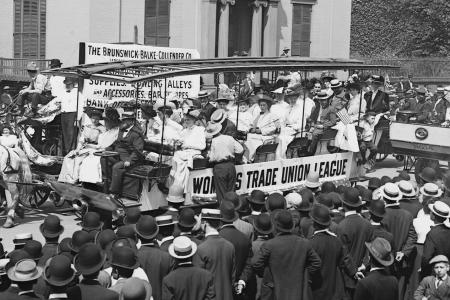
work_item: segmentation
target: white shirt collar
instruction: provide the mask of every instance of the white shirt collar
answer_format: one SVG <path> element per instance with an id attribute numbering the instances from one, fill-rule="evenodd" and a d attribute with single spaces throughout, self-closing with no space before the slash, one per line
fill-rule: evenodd
<path id="1" fill-rule="evenodd" d="M 336 234 L 335 234 L 328 229 L 321 229 L 323 230 L 318 230 L 314 231 L 313 235 L 315 235 L 319 233 L 323 233 L 322 232 L 332 236 L 336 237 Z"/>
<path id="2" fill-rule="evenodd" d="M 379 226 L 382 224 L 379 222 L 375 222 L 372 220 L 370 220 L 370 224 L 373 225 Z"/>
<path id="3" fill-rule="evenodd" d="M 370 272 L 378 270 L 383 270 L 386 268 L 378 267 L 372 267 L 370 270 Z"/>
<path id="4" fill-rule="evenodd" d="M 214 229 L 211 229 L 211 231 L 205 234 L 205 238 L 209 236 L 215 235 L 219 235 L 218 231 Z"/>
<path id="5" fill-rule="evenodd" d="M 234 224 L 232 223 L 230 224 L 225 224 L 221 226 L 221 228 L 230 227 L 234 227 Z"/>
<path id="6" fill-rule="evenodd" d="M 355 211 L 348 211 L 344 213 L 344 217 L 346 217 L 351 215 L 355 215 L 359 214 Z"/>
<path id="7" fill-rule="evenodd" d="M 165 237 L 159 241 L 158 242 L 159 245 L 162 245 L 165 241 L 169 241 L 174 239 L 174 237 L 172 236 L 167 236 L 169 237 Z"/>
<path id="8" fill-rule="evenodd" d="M 68 298 L 67 294 L 65 293 L 53 293 L 49 295 L 48 299 L 61 298 Z"/>
<path id="9" fill-rule="evenodd" d="M 439 279 L 440 278 L 436 277 L 436 280 L 445 281 L 447 279 L 448 275 L 446 273 L 443 278 Z"/>
<path id="10" fill-rule="evenodd" d="M 32 290 L 25 290 L 27 291 L 22 291 L 18 292 L 18 294 L 19 296 L 25 294 L 30 293 L 34 293 L 34 291 Z"/>
<path id="11" fill-rule="evenodd" d="M 398 203 L 394 203 L 386 204 L 385 207 L 393 207 L 401 205 L 397 202 Z"/>
<path id="12" fill-rule="evenodd" d="M 257 211 L 253 211 L 252 210 L 251 215 L 255 215 L 256 216 L 261 214 L 262 213 Z"/>

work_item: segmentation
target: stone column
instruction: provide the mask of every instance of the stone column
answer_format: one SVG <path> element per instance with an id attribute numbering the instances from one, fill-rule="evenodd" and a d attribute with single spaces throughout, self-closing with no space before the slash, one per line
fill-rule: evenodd
<path id="1" fill-rule="evenodd" d="M 278 4 L 279 0 L 270 0 L 267 7 L 266 12 L 264 16 L 263 41 L 263 46 L 262 55 L 266 57 L 275 57 L 279 55 L 279 53 L 277 53 L 279 40 L 277 37 L 278 27 L 277 20 L 278 22 Z"/>
<path id="2" fill-rule="evenodd" d="M 262 30 L 263 8 L 268 6 L 268 1 L 256 0 L 250 3 L 253 9 L 252 24 L 251 48 L 250 56 L 257 57 L 261 56 Z"/>
<path id="3" fill-rule="evenodd" d="M 218 5 L 220 5 L 219 19 L 218 26 L 218 57 L 228 57 L 228 51 L 229 29 L 229 5 L 234 5 L 236 0 L 219 0 Z"/>

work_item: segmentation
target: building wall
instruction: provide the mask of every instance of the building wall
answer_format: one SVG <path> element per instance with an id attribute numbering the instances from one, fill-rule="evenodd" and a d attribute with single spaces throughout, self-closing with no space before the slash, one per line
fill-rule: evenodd
<path id="1" fill-rule="evenodd" d="M 142 44 L 144 43 L 144 38 L 145 6 L 145 0 L 122 0 L 122 13 L 121 36 L 121 42 L 134 42 L 135 40 L 134 27 L 137 26 L 138 36 L 137 43 Z"/>
<path id="2" fill-rule="evenodd" d="M 188 1 L 184 0 L 172 0 L 170 3 L 170 15 L 169 36 L 170 34 L 169 46 L 177 48 L 188 48 L 200 50 L 201 27 L 202 1 L 200 0 L 192 0 Z"/>
<path id="3" fill-rule="evenodd" d="M 14 4 L 12 0 L 0 0 L 0 57 L 13 58 L 13 36 L 14 28 L 13 30 L 14 22 Z"/>

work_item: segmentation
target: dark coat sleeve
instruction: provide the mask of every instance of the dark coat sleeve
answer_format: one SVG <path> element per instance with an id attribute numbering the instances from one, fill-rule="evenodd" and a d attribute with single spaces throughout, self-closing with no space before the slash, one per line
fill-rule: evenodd
<path id="1" fill-rule="evenodd" d="M 204 299 L 207 300 L 211 300 L 216 299 L 216 293 L 215 289 L 213 276 L 211 275 L 207 284 L 207 291 Z"/>
<path id="2" fill-rule="evenodd" d="M 136 163 L 141 159 L 144 147 L 144 140 L 142 135 L 138 132 L 134 132 L 135 137 L 133 138 L 132 145 L 134 149 L 133 150 L 131 154 L 129 159 L 130 159 L 131 164 L 135 164 Z"/>
<path id="3" fill-rule="evenodd" d="M 253 252 L 251 248 L 250 248 L 246 262 L 244 269 L 241 274 L 240 278 L 239 279 L 244 281 L 247 283 L 254 273 L 252 265 Z"/>
<path id="4" fill-rule="evenodd" d="M 357 282 L 354 295 L 353 300 L 364 300 L 371 299 L 371 293 L 364 284 L 360 281 Z"/>
<path id="5" fill-rule="evenodd" d="M 342 245 L 341 247 L 339 265 L 340 269 L 346 273 L 349 277 L 353 277 L 356 273 L 357 272 L 357 268 L 354 263 L 349 254 L 346 246 Z"/>
<path id="6" fill-rule="evenodd" d="M 433 236 L 430 231 L 427 236 L 424 245 L 422 259 L 421 270 L 422 276 L 431 274 L 431 267 L 429 263 L 432 257 L 433 258 L 436 253 L 436 245 L 434 239 L 433 241 Z"/>
<path id="7" fill-rule="evenodd" d="M 259 277 L 263 277 L 265 268 L 268 263 L 271 253 L 270 249 L 266 248 L 266 243 L 262 244 L 259 251 L 254 258 L 252 263 L 254 271 Z"/>
<path id="8" fill-rule="evenodd" d="M 175 297 L 171 288 L 168 283 L 168 282 L 165 277 L 164 281 L 163 279 L 162 290 L 162 300 L 175 300 Z"/>
<path id="9" fill-rule="evenodd" d="M 427 277 L 422 280 L 417 288 L 414 292 L 414 300 L 421 300 L 427 295 L 426 291 L 429 286 L 429 281 L 430 283 L 429 277 Z"/>
<path id="10" fill-rule="evenodd" d="M 402 248 L 401 252 L 403 252 L 407 258 L 408 258 L 415 248 L 415 244 L 417 240 L 417 234 L 412 223 L 412 221 L 408 232 L 408 234 L 407 239 L 405 243 Z"/>
<path id="11" fill-rule="evenodd" d="M 309 273 L 312 275 L 319 271 L 321 271 L 320 270 L 322 263 L 320 258 L 316 251 L 312 248 L 311 244 L 308 245 L 307 256 L 307 266 L 306 264 Z"/>

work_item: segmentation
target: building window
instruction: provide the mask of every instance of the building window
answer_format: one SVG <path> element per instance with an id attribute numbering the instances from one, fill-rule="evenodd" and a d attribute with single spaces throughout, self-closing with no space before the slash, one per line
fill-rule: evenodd
<path id="1" fill-rule="evenodd" d="M 46 0 L 14 0 L 14 58 L 43 59 L 45 58 L 46 37 Z"/>
<path id="2" fill-rule="evenodd" d="M 311 23 L 311 17 L 312 5 L 306 4 L 293 3 L 293 13 L 292 30 L 292 34 L 291 55 L 307 57 L 311 56 L 310 55 L 310 45 Z"/>
<path id="3" fill-rule="evenodd" d="M 144 40 L 145 45 L 161 46 L 169 47 L 169 0 L 145 0 L 145 17 Z"/>

